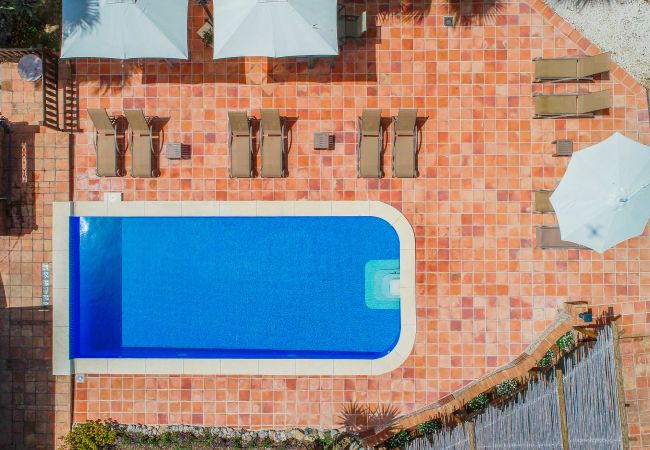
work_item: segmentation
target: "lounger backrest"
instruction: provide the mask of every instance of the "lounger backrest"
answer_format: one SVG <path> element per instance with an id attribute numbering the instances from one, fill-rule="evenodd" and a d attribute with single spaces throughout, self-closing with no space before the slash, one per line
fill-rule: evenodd
<path id="1" fill-rule="evenodd" d="M 265 134 L 270 135 L 281 135 L 282 131 L 281 118 L 278 109 L 261 109 L 261 121 L 263 129 Z"/>
<path id="2" fill-rule="evenodd" d="M 536 248 L 576 249 L 583 249 L 588 248 L 581 245 L 567 241 L 561 239 L 560 227 L 549 227 L 544 226 L 536 228 Z"/>
<path id="3" fill-rule="evenodd" d="M 579 114 L 582 114 L 594 112 L 609 108 L 611 107 L 611 90 L 605 90 L 591 93 L 579 94 L 577 101 L 577 110 Z"/>
<path id="4" fill-rule="evenodd" d="M 417 109 L 400 109 L 397 118 L 395 125 L 395 133 L 400 136 L 412 136 L 416 131 Z"/>
<path id="5" fill-rule="evenodd" d="M 264 134 L 262 143 L 261 156 L 262 159 L 261 172 L 262 177 L 280 177 L 284 176 L 284 145 L 285 145 L 282 127 L 281 117 L 279 111 L 275 109 L 263 109 L 261 112 L 261 125 Z"/>
<path id="6" fill-rule="evenodd" d="M 359 176 L 373 178 L 381 177 L 382 172 L 381 167 L 381 109 L 367 109 L 362 112 L 360 119 L 360 126 L 359 135 L 360 140 L 358 150 L 358 166 Z"/>
<path id="7" fill-rule="evenodd" d="M 144 135 L 144 134 L 149 135 L 150 133 L 150 126 L 147 122 L 145 115 L 141 109 L 130 109 L 124 111 L 125 116 L 128 122 L 129 126 L 134 133 Z"/>
<path id="8" fill-rule="evenodd" d="M 551 58 L 549 59 L 541 58 L 535 60 L 535 79 L 539 80 L 550 79 L 568 79 L 577 77 L 577 58 Z"/>
<path id="9" fill-rule="evenodd" d="M 550 197 L 554 192 L 551 190 L 535 190 L 534 195 L 535 211 L 541 213 L 545 213 L 554 212 L 554 208 L 550 201 Z"/>
<path id="10" fill-rule="evenodd" d="M 367 14 L 365 10 L 361 15 L 355 17 L 355 19 L 346 22 L 347 30 L 346 32 L 347 36 L 354 38 L 358 38 L 362 37 L 367 30 Z"/>
<path id="11" fill-rule="evenodd" d="M 610 67 L 610 52 L 606 52 L 597 55 L 578 58 L 577 69 L 577 77 L 587 77 L 609 71 Z"/>
<path id="12" fill-rule="evenodd" d="M 115 134 L 115 128 L 108 115 L 105 109 L 88 109 L 87 111 L 92 121 L 95 128 L 99 133 L 104 134 Z"/>
<path id="13" fill-rule="evenodd" d="M 233 177 L 252 177 L 252 159 L 251 136 L 251 125 L 246 111 L 228 111 L 229 123 L 230 130 L 232 134 L 232 138 L 229 142 L 230 158 L 230 175 Z"/>
<path id="14" fill-rule="evenodd" d="M 538 115 L 552 115 L 573 114 L 577 114 L 577 95 L 540 95 L 534 97 L 535 109 L 535 113 Z"/>
<path id="15" fill-rule="evenodd" d="M 360 132 L 362 136 L 379 136 L 381 129 L 381 109 L 366 109 L 362 111 L 361 120 L 361 127 Z"/>
<path id="16" fill-rule="evenodd" d="M 243 111 L 228 111 L 230 129 L 233 135 L 238 136 L 248 136 L 250 133 L 250 121 L 249 123 L 247 112 Z"/>

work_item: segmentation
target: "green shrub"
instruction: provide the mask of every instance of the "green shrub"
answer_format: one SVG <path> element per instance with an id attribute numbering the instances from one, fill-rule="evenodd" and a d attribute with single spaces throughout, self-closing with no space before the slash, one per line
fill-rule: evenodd
<path id="1" fill-rule="evenodd" d="M 39 45 L 44 45 L 54 49 L 58 48 L 60 40 L 61 6 L 61 1 L 57 0 L 1 0 L 0 5 L 0 48 L 12 48 L 35 47 Z"/>
<path id="2" fill-rule="evenodd" d="M 539 360 L 538 365 L 538 366 L 542 367 L 546 367 L 551 365 L 553 363 L 554 355 L 555 357 L 553 350 L 548 350 L 544 356 Z"/>
<path id="3" fill-rule="evenodd" d="M 202 34 L 201 38 L 203 42 L 206 46 L 209 46 L 213 44 L 214 34 L 213 29 L 211 28 L 207 30 Z"/>
<path id="4" fill-rule="evenodd" d="M 556 342 L 557 346 L 563 351 L 567 351 L 573 346 L 574 342 L 574 338 L 573 333 L 569 331 L 558 339 Z"/>
<path id="5" fill-rule="evenodd" d="M 116 422 L 109 420 L 106 421 L 96 420 L 74 425 L 71 431 L 64 438 L 65 446 L 70 450 L 101 450 L 106 447 L 115 444 L 118 437 L 118 428 Z"/>
<path id="6" fill-rule="evenodd" d="M 517 390 L 518 386 L 518 382 L 513 379 L 504 381 L 496 386 L 496 395 L 503 397 L 508 397 L 514 394 Z"/>
<path id="7" fill-rule="evenodd" d="M 329 449 L 333 447 L 334 441 L 334 440 L 330 433 L 326 433 L 322 438 L 320 437 L 317 438 L 314 443 L 315 443 L 316 448 L 321 449 Z"/>
<path id="8" fill-rule="evenodd" d="M 483 410 L 489 404 L 489 399 L 486 393 L 481 393 L 469 401 L 468 401 L 466 406 L 469 410 L 474 412 Z"/>
<path id="9" fill-rule="evenodd" d="M 442 424 L 439 419 L 433 419 L 420 423 L 417 427 L 418 432 L 424 435 L 430 435 L 435 433 L 441 430 Z"/>
<path id="10" fill-rule="evenodd" d="M 393 449 L 402 448 L 411 440 L 411 436 L 408 430 L 401 430 L 386 441 L 386 448 Z"/>

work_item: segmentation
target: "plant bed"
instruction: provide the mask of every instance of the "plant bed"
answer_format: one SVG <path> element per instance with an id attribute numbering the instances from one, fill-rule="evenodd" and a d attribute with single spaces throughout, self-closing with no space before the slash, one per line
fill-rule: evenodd
<path id="1" fill-rule="evenodd" d="M 104 421 L 96 420 L 74 425 L 70 433 L 63 438 L 62 450 L 132 450 L 147 449 L 202 450 L 247 448 L 264 449 L 297 449 L 312 450 L 342 448 L 347 448 L 353 445 L 360 446 L 356 435 L 340 432 L 336 430 L 318 430 L 309 428 L 282 430 L 260 430 L 254 431 L 224 427 L 199 427 L 179 425 L 167 426 L 123 425 L 111 420 Z"/>

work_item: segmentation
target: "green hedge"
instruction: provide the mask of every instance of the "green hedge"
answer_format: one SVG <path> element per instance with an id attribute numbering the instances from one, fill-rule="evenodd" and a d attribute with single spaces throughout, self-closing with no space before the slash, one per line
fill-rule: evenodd
<path id="1" fill-rule="evenodd" d="M 55 50 L 59 48 L 60 44 L 61 0 L 0 0 L 0 48 L 23 48 L 43 45 Z"/>

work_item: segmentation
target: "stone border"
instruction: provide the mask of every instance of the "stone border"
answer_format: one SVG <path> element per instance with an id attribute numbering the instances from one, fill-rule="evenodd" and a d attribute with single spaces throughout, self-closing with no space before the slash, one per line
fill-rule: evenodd
<path id="1" fill-rule="evenodd" d="M 401 212 L 389 205 L 378 201 L 232 201 L 226 202 L 198 201 L 194 202 L 158 201 L 149 202 L 144 201 L 53 202 L 53 300 L 53 374 L 58 375 L 68 375 L 74 373 L 119 374 L 268 375 L 378 375 L 397 369 L 410 354 L 414 345 L 416 332 L 415 272 L 415 237 L 411 225 Z M 387 221 L 397 232 L 400 242 L 400 302 L 401 332 L 398 342 L 389 354 L 374 360 L 328 359 L 188 359 L 85 358 L 69 360 L 69 275 L 68 271 L 69 239 L 69 216 L 85 216 L 332 216 L 374 216 Z"/>

